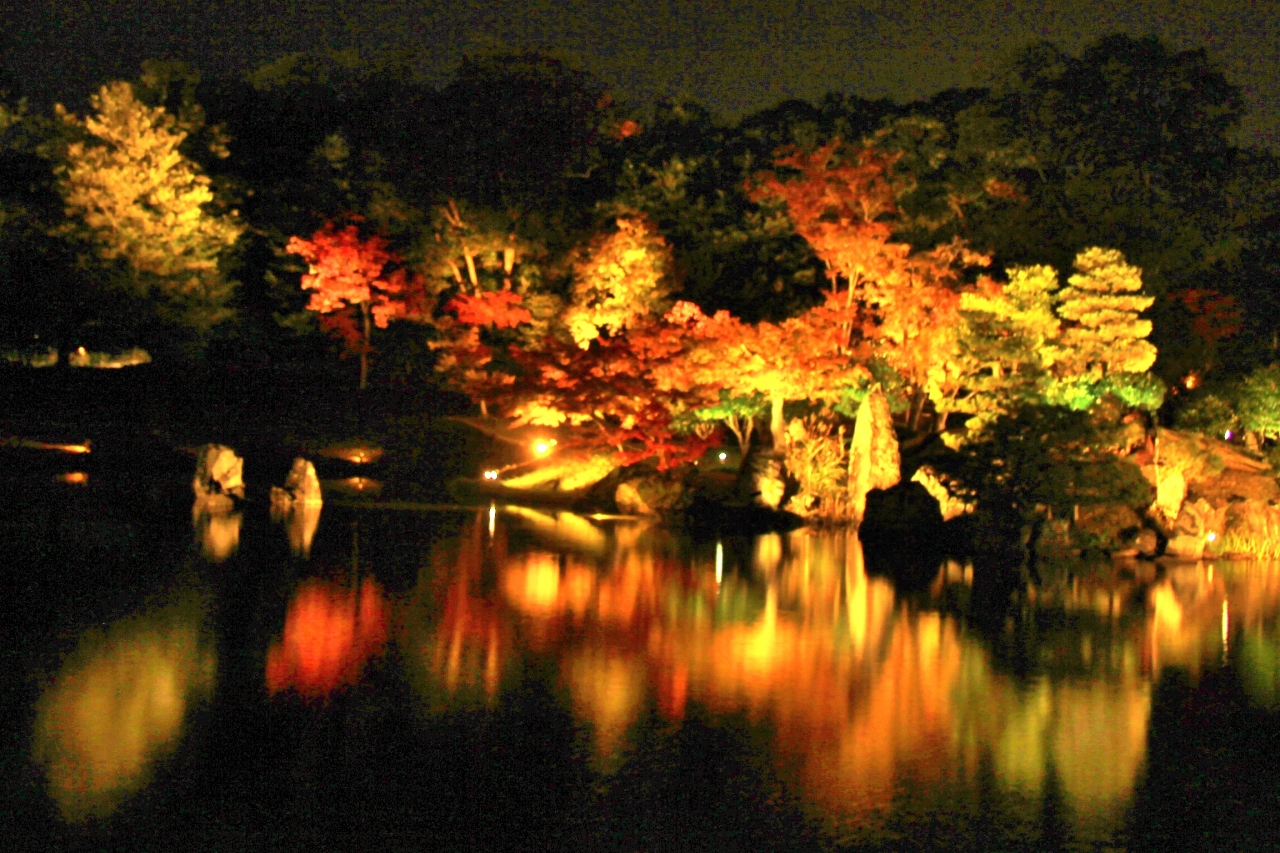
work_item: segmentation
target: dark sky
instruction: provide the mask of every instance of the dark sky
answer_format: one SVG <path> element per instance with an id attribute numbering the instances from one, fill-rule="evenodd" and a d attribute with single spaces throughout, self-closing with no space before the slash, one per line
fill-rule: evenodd
<path id="1" fill-rule="evenodd" d="M 353 48 L 373 53 L 387 48 L 413 50 L 433 82 L 446 80 L 462 52 L 485 42 L 561 49 L 609 83 L 621 98 L 644 103 L 657 95 L 686 96 L 730 119 L 791 97 L 815 100 L 828 90 L 908 101 L 956 85 L 981 84 L 992 63 L 1032 38 L 1050 38 L 1073 52 L 1098 35 L 1119 31 L 1138 36 L 1156 33 L 1174 48 L 1204 47 L 1243 91 L 1250 111 L 1242 139 L 1276 146 L 1280 137 L 1280 6 L 1273 0 L 1085 0 L 827 0 L 621 0 L 590 5 L 572 0 L 79 0 L 11 0 L 18 9 L 0 14 L 2 62 L 37 103 L 57 98 L 78 106 L 89 89 L 109 78 L 135 76 L 141 60 L 151 57 L 185 59 L 209 74 L 242 70 L 285 52 Z"/>

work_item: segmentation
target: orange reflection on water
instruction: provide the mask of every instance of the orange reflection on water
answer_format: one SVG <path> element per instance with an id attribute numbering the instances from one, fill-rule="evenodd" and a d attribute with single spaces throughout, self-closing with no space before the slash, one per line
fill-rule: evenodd
<path id="1" fill-rule="evenodd" d="M 306 580 L 298 589 L 288 607 L 282 640 L 271 645 L 266 660 L 266 686 L 271 695 L 290 688 L 306 698 L 323 698 L 339 687 L 357 682 L 366 662 L 382 651 L 387 638 L 388 610 L 381 588 L 374 580 L 365 578 L 356 592 L 320 579 Z"/>
<path id="2" fill-rule="evenodd" d="M 434 563 L 432 578 L 446 606 L 421 656 L 447 684 L 481 683 L 493 697 L 492 671 L 527 653 L 555 660 L 571 709 L 591 730 L 598 762 L 615 767 L 628 756 L 631 731 L 653 710 L 677 723 L 696 705 L 715 716 L 739 714 L 764 726 L 789 773 L 824 811 L 863 821 L 890 808 L 907 783 L 929 791 L 969 789 L 989 771 L 1000 789 L 1029 804 L 1059 795 L 1080 839 L 1115 830 L 1145 763 L 1153 681 L 1171 664 L 1193 673 L 1221 662 L 1226 645 L 1248 632 L 1241 648 L 1257 660 L 1254 693 L 1280 702 L 1280 572 L 1241 584 L 1202 565 L 1159 569 L 1150 565 L 1033 589 L 1025 607 L 1064 613 L 1050 628 L 1022 629 L 1015 614 L 1000 638 L 970 630 L 943 602 L 966 599 L 973 568 L 948 564 L 928 594 L 901 600 L 887 580 L 867 575 L 856 536 L 812 531 L 709 544 L 691 557 L 654 529 L 626 522 L 579 531 L 584 519 L 515 516 L 535 543 L 510 552 L 502 525 L 489 537 L 482 519 L 458 543 L 458 553 Z M 1028 663 L 1028 674 L 1017 674 L 993 655 L 993 643 L 1006 644 Z M 440 662 L 459 659 L 462 675 Z"/>

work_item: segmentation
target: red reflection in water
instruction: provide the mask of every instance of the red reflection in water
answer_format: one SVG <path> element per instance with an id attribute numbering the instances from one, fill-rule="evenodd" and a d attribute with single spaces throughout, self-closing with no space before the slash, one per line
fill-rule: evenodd
<path id="1" fill-rule="evenodd" d="M 266 666 L 266 686 L 271 695 L 291 687 L 306 698 L 322 698 L 340 687 L 357 681 L 366 661 L 381 652 L 387 639 L 388 621 L 387 606 L 381 587 L 371 579 L 362 580 L 358 593 L 323 580 L 312 579 L 300 586 L 288 608 L 282 640 L 269 648 Z"/>

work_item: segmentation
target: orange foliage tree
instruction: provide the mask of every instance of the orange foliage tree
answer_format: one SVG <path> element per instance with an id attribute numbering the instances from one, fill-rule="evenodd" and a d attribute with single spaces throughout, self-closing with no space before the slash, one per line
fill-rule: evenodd
<path id="1" fill-rule="evenodd" d="M 573 341 L 550 337 L 538 349 L 512 349 L 523 375 L 518 385 L 512 385 L 505 406 L 517 423 L 557 427 L 564 424 L 579 427 L 576 445 L 614 452 L 620 465 L 655 457 L 661 470 L 696 459 L 714 442 L 708 431 L 688 433 L 680 427 L 681 416 L 714 403 L 719 387 L 703 382 L 689 357 L 694 340 L 687 335 L 685 326 L 669 313 L 661 317 L 633 317 L 625 333 L 594 338 L 585 348 Z"/>
<path id="2" fill-rule="evenodd" d="M 301 279 L 301 288 L 314 291 L 306 308 L 321 314 L 322 328 L 341 337 L 349 350 L 360 358 L 360 389 L 366 388 L 372 327 L 385 328 L 393 318 L 415 316 L 425 313 L 425 306 L 417 304 L 422 293 L 421 283 L 416 277 L 411 279 L 402 267 L 388 271 L 388 266 L 399 261 L 398 255 L 389 250 L 387 239 L 377 235 L 362 237 L 355 223 L 340 227 L 330 220 L 309 239 L 294 236 L 287 242 L 286 251 L 301 256 L 310 266 Z"/>
<path id="3" fill-rule="evenodd" d="M 841 383 L 861 375 L 850 366 L 873 355 L 900 375 L 913 402 L 909 420 L 914 427 L 926 398 L 941 408 L 953 391 L 947 385 L 961 380 L 945 368 L 955 352 L 961 275 L 965 267 L 985 265 L 988 260 L 955 241 L 924 252 L 914 251 L 909 244 L 892 241 L 894 222 L 900 215 L 888 174 L 896 158 L 866 147 L 848 146 L 838 138 L 808 153 L 790 147 L 781 151 L 774 164 L 788 175 L 762 171 L 748 187 L 753 199 L 781 198 L 798 233 L 807 240 L 826 267 L 831 286 L 824 304 L 780 325 L 780 329 L 802 341 L 797 355 L 812 368 L 825 364 L 824 375 Z M 822 385 L 807 396 L 830 397 L 836 389 Z M 780 407 L 775 398 L 775 423 L 780 419 Z"/>

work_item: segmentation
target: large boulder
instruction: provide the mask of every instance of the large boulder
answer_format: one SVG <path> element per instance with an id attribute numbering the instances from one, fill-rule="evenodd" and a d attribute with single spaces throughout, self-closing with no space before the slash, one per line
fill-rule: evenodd
<path id="1" fill-rule="evenodd" d="M 615 489 L 614 499 L 620 513 L 642 515 L 661 515 L 682 507 L 687 498 L 687 490 L 683 479 L 670 472 L 652 472 L 641 472 L 638 476 L 622 480 Z"/>
<path id="2" fill-rule="evenodd" d="M 911 481 L 897 484 L 887 489 L 874 489 L 865 496 L 865 512 L 858 529 L 869 573 L 887 575 L 900 587 L 917 588 L 930 582 L 941 566 L 944 549 L 944 521 L 937 501 L 921 483 Z"/>
<path id="3" fill-rule="evenodd" d="M 294 460 L 283 487 L 273 486 L 270 491 L 271 515 L 272 520 L 285 526 L 292 553 L 304 558 L 308 556 L 321 513 L 323 504 L 321 487 L 314 466 L 309 460 L 299 457 Z"/>
<path id="4" fill-rule="evenodd" d="M 850 501 L 854 518 L 860 521 L 865 511 L 867 494 L 874 489 L 889 489 L 901 480 L 901 463 L 898 443 L 887 398 L 880 385 L 876 384 L 863 400 L 857 413 L 850 452 Z"/>
<path id="5" fill-rule="evenodd" d="M 1084 545 L 1108 552 L 1131 551 L 1135 546 L 1137 534 L 1143 527 L 1143 520 L 1133 508 L 1123 505 L 1102 504 L 1079 507 L 1074 520 L 1075 529 L 1081 536 Z"/>
<path id="6" fill-rule="evenodd" d="M 783 455 L 771 450 L 767 451 L 753 447 L 739 470 L 738 497 L 742 502 L 774 510 L 778 509 L 787 495 L 787 485 Z"/>
<path id="7" fill-rule="evenodd" d="M 322 503 L 321 487 L 313 463 L 299 456 L 293 462 L 283 487 L 272 486 L 270 494 L 272 508 L 287 508 L 295 504 Z"/>
<path id="8" fill-rule="evenodd" d="M 203 502 L 212 509 L 224 504 L 227 509 L 244 498 L 243 461 L 231 448 L 217 444 L 207 444 L 197 451 L 196 470 L 193 481 L 193 489 L 197 502 Z"/>
<path id="9" fill-rule="evenodd" d="M 895 484 L 887 489 L 874 489 L 866 495 L 864 515 L 859 530 L 859 536 L 864 543 L 872 539 L 909 539 L 939 534 L 945 520 L 935 497 L 918 481 Z"/>
<path id="10" fill-rule="evenodd" d="M 1221 539 L 1225 531 L 1228 506 L 1224 505 L 1217 506 L 1202 498 L 1185 502 L 1173 528 L 1172 534 L 1166 545 L 1165 556 L 1178 559 L 1200 560 L 1213 543 Z"/>
<path id="11" fill-rule="evenodd" d="M 1158 521 L 1170 525 L 1178 518 L 1187 495 L 1187 484 L 1184 474 L 1175 468 L 1162 472 L 1153 467 L 1147 475 L 1156 487 L 1156 499 L 1152 509 Z"/>

